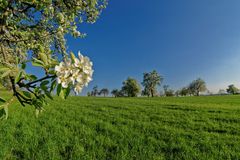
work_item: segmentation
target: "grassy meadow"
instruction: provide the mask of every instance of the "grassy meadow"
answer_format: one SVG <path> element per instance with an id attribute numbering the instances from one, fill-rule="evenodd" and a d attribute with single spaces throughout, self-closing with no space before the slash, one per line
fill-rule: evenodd
<path id="1" fill-rule="evenodd" d="M 58 99 L 50 102 L 49 106 L 45 107 L 45 112 L 36 119 L 33 107 L 21 107 L 16 103 L 9 108 L 9 120 L 0 120 L 0 159 L 27 159 L 31 160 L 36 159 L 77 159 L 120 159 L 124 160 L 133 159 L 139 160 L 156 159 L 194 159 L 199 160 L 222 159 L 240 159 L 240 96 L 210 96 L 208 97 L 137 98 L 104 98 L 82 97 L 69 97 L 66 101 Z"/>

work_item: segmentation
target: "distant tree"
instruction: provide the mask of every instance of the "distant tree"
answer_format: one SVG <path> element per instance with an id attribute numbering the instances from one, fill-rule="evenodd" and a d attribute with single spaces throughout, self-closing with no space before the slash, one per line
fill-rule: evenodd
<path id="1" fill-rule="evenodd" d="M 239 89 L 232 84 L 230 85 L 229 85 L 226 91 L 228 92 L 226 93 L 234 94 L 238 94 L 239 90 Z"/>
<path id="2" fill-rule="evenodd" d="M 163 80 L 163 77 L 162 77 L 158 74 L 156 70 L 151 71 L 153 72 L 145 73 L 143 75 L 143 80 L 142 84 L 144 87 L 144 89 L 142 93 L 143 95 L 147 95 L 148 97 L 150 96 L 154 97 L 156 95 L 157 91 L 157 86 L 161 86 L 160 85 Z"/>
<path id="3" fill-rule="evenodd" d="M 145 89 L 147 88 L 144 88 L 141 93 L 141 96 L 145 96 L 150 97 L 150 92 Z"/>
<path id="4" fill-rule="evenodd" d="M 175 96 L 178 97 L 180 96 L 180 90 L 176 90 L 175 92 Z"/>
<path id="5" fill-rule="evenodd" d="M 123 82 L 122 91 L 122 92 L 128 96 L 129 97 L 135 97 L 140 93 L 141 89 L 140 85 L 139 84 L 136 79 L 130 78 L 130 77 L 125 81 Z"/>
<path id="6" fill-rule="evenodd" d="M 166 92 L 169 88 L 169 85 L 164 85 L 163 88 L 165 94 Z"/>
<path id="7" fill-rule="evenodd" d="M 170 85 L 164 85 L 163 87 L 164 91 L 164 95 L 168 97 L 174 96 L 174 90 L 170 89 L 169 86 Z"/>
<path id="8" fill-rule="evenodd" d="M 188 87 L 183 87 L 183 88 L 179 90 L 179 95 L 182 96 L 187 96 L 189 94 L 189 90 Z"/>
<path id="9" fill-rule="evenodd" d="M 124 97 L 124 92 L 122 90 L 114 89 L 113 88 L 112 93 L 111 91 L 112 96 L 117 97 Z"/>
<path id="10" fill-rule="evenodd" d="M 195 95 L 195 96 L 199 96 L 200 92 L 203 92 L 207 90 L 205 81 L 200 78 L 197 79 L 191 82 L 188 88 L 189 89 L 189 93 Z"/>
<path id="11" fill-rule="evenodd" d="M 123 90 L 119 90 L 118 95 L 118 97 L 125 97 L 125 94 Z"/>
<path id="12" fill-rule="evenodd" d="M 113 89 L 111 93 L 113 97 L 116 97 L 114 98 L 119 97 L 119 92 L 121 92 L 117 89 Z"/>
<path id="13" fill-rule="evenodd" d="M 174 90 L 173 89 L 169 89 L 165 94 L 167 97 L 171 97 L 175 95 L 174 92 Z"/>
<path id="14" fill-rule="evenodd" d="M 91 92 L 87 92 L 87 96 L 90 97 L 91 96 Z"/>
<path id="15" fill-rule="evenodd" d="M 101 94 L 99 95 L 103 95 L 105 97 L 109 94 L 109 90 L 106 88 L 102 88 L 104 89 L 101 89 L 99 93 Z"/>
<path id="16" fill-rule="evenodd" d="M 161 97 L 165 96 L 164 91 L 162 90 L 160 90 L 159 95 Z"/>
<path id="17" fill-rule="evenodd" d="M 91 94 L 93 96 L 97 96 L 98 94 L 98 86 L 94 86 L 92 91 Z"/>
<path id="18" fill-rule="evenodd" d="M 123 90 L 119 90 L 118 95 L 118 97 L 124 97 L 125 95 L 124 91 Z"/>
<path id="19" fill-rule="evenodd" d="M 226 94 L 226 90 L 222 89 L 219 89 L 218 93 L 219 95 L 223 95 Z"/>
<path id="20" fill-rule="evenodd" d="M 114 97 L 118 97 L 119 90 L 117 89 L 113 89 L 111 92 L 112 96 Z"/>
<path id="21" fill-rule="evenodd" d="M 96 92 L 98 93 L 96 94 L 100 96 L 101 95 L 101 91 L 100 93 L 101 89 L 100 91 Z"/>
<path id="22" fill-rule="evenodd" d="M 207 95 L 214 95 L 214 93 L 207 89 L 207 92 L 206 90 Z"/>

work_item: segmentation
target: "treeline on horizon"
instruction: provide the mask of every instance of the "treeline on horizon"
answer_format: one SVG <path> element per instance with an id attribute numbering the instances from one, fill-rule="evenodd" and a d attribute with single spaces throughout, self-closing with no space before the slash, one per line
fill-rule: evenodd
<path id="1" fill-rule="evenodd" d="M 92 90 L 93 91 L 87 92 L 87 96 L 102 96 L 106 97 L 107 96 L 111 93 L 112 97 L 136 97 L 140 96 L 145 97 L 155 97 L 164 96 L 169 97 L 178 96 L 176 97 L 183 96 L 200 96 L 202 92 L 203 94 L 205 91 L 206 95 L 212 95 L 212 94 L 207 88 L 206 83 L 203 79 L 199 78 L 195 80 L 194 80 L 188 85 L 178 90 L 175 90 L 171 89 L 169 85 L 163 85 L 163 89 L 162 91 L 158 91 L 158 87 L 162 85 L 164 78 L 155 70 L 151 71 L 153 72 L 143 73 L 143 80 L 141 84 L 135 79 L 131 77 L 129 77 L 124 81 L 123 81 L 121 89 L 114 89 L 110 92 L 108 88 L 103 88 L 99 90 L 98 86 L 94 86 Z M 214 95 L 239 94 L 240 94 L 240 89 L 234 86 L 236 85 L 230 84 L 226 90 L 222 89 L 220 89 L 218 93 Z M 143 86 L 143 90 L 141 90 L 141 86 Z"/>

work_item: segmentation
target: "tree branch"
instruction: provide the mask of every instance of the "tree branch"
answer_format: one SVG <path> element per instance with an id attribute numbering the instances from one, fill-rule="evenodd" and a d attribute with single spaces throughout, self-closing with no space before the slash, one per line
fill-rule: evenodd
<path id="1" fill-rule="evenodd" d="M 31 87 L 33 83 L 34 84 L 40 82 L 47 79 L 54 78 L 57 76 L 53 75 L 55 76 L 50 76 L 48 75 L 40 79 L 30 82 L 24 85 Z"/>

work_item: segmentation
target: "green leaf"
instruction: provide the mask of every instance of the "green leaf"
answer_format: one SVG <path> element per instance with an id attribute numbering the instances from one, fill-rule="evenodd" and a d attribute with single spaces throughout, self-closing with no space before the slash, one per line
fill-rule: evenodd
<path id="1" fill-rule="evenodd" d="M 66 89 L 62 88 L 60 94 L 59 93 L 60 98 L 65 99 L 65 92 L 64 94 L 65 91 L 64 90 Z"/>
<path id="2" fill-rule="evenodd" d="M 39 52 L 39 55 L 41 59 L 44 63 L 46 66 L 48 63 L 48 59 L 47 55 L 41 52 L 40 54 Z"/>
<path id="3" fill-rule="evenodd" d="M 34 90 L 35 93 L 38 94 L 40 90 L 39 86 L 38 88 L 37 86 Z"/>
<path id="4" fill-rule="evenodd" d="M 41 82 L 40 86 L 46 86 L 46 85 L 50 83 L 48 82 L 50 81 L 46 80 L 42 82 Z"/>
<path id="5" fill-rule="evenodd" d="M 28 99 L 31 99 L 31 94 L 29 95 L 27 91 L 22 91 L 17 93 L 22 94 L 20 95 Z"/>
<path id="6" fill-rule="evenodd" d="M 8 119 L 8 106 L 4 106 L 5 115 L 5 119 Z"/>
<path id="7" fill-rule="evenodd" d="M 42 61 L 35 58 L 33 58 L 32 65 L 38 67 L 44 67 L 44 62 L 42 62 Z"/>
<path id="8" fill-rule="evenodd" d="M 54 80 L 51 85 L 50 92 L 51 92 L 55 89 L 57 84 L 56 80 Z"/>
<path id="9" fill-rule="evenodd" d="M 32 65 L 38 67 L 45 67 L 43 65 L 37 62 L 32 62 Z"/>
<path id="10" fill-rule="evenodd" d="M 5 72 L 9 70 L 11 69 L 7 67 L 6 67 L 0 67 L 0 72 Z"/>
<path id="11" fill-rule="evenodd" d="M 22 76 L 22 72 L 23 73 L 21 70 L 15 78 L 15 83 L 19 82 Z"/>
<path id="12" fill-rule="evenodd" d="M 57 89 L 57 95 L 59 96 L 62 89 L 62 88 L 61 84 L 58 84 Z"/>
<path id="13" fill-rule="evenodd" d="M 0 102 L 6 102 L 6 100 L 0 97 Z"/>
<path id="14" fill-rule="evenodd" d="M 32 81 L 37 80 L 37 77 L 34 75 L 29 75 L 27 74 L 26 76 L 27 80 Z"/>
<path id="15" fill-rule="evenodd" d="M 21 69 L 22 67 L 23 71 L 26 67 L 26 63 L 22 63 Z"/>
<path id="16" fill-rule="evenodd" d="M 71 52 L 70 55 L 71 55 L 71 59 L 73 63 L 75 62 L 75 58 L 76 58 L 73 52 Z"/>
<path id="17" fill-rule="evenodd" d="M 50 99 L 53 100 L 53 98 L 50 92 L 46 91 L 45 92 L 46 96 Z"/>
<path id="18" fill-rule="evenodd" d="M 65 95 L 65 100 L 69 95 L 71 90 L 69 86 L 66 90 Z"/>
<path id="19" fill-rule="evenodd" d="M 69 86 L 68 88 L 62 88 L 61 93 L 60 91 L 60 96 L 62 99 L 66 99 L 69 95 L 71 90 L 70 90 Z"/>
<path id="20" fill-rule="evenodd" d="M 30 99 L 32 98 L 32 97 L 31 93 L 30 93 L 26 91 L 22 91 L 23 95 Z"/>
<path id="21" fill-rule="evenodd" d="M 0 109 L 0 119 L 3 119 L 5 115 L 6 114 L 4 109 Z"/>
<path id="22" fill-rule="evenodd" d="M 47 72 L 50 74 L 55 75 L 56 71 L 55 70 L 51 70 Z"/>
<path id="23" fill-rule="evenodd" d="M 44 90 L 46 92 L 48 88 L 47 85 L 50 83 L 48 82 L 50 81 L 46 80 L 42 82 L 41 82 L 40 86 L 42 90 Z"/>
<path id="24" fill-rule="evenodd" d="M 34 75 L 30 75 L 31 80 L 37 80 L 37 77 Z"/>

